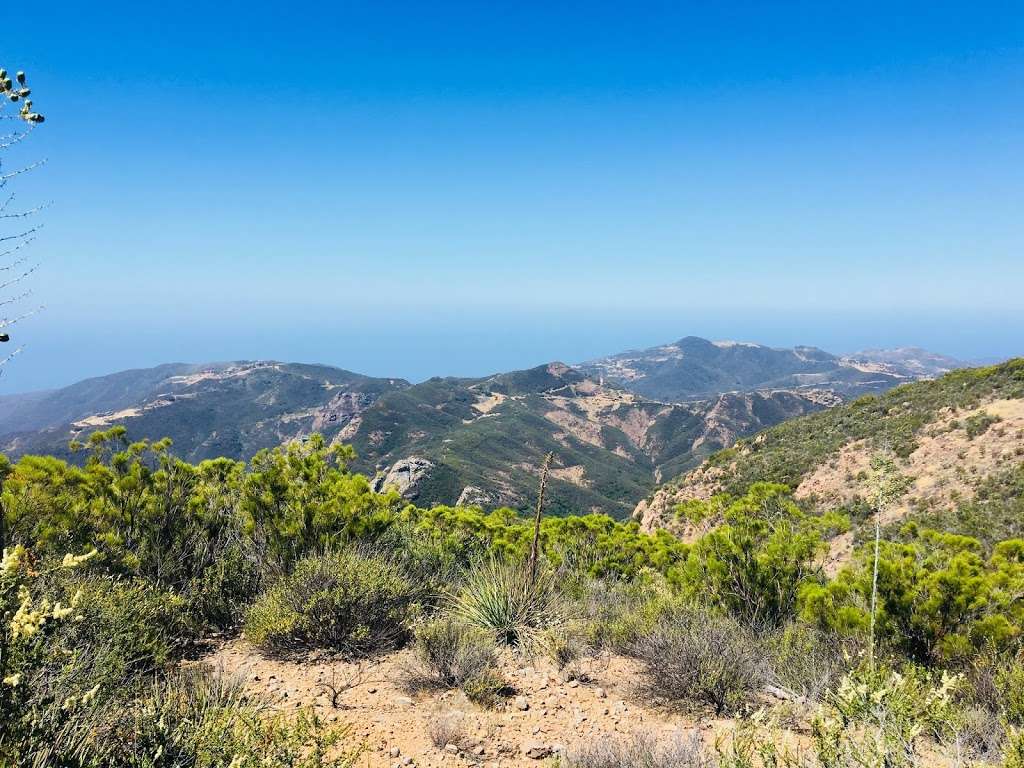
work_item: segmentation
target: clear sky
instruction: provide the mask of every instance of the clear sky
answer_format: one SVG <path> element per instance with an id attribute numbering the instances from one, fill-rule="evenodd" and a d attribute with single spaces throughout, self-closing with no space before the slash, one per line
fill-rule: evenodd
<path id="1" fill-rule="evenodd" d="M 164 362 L 267 358 L 328 363 L 368 373 L 420 379 L 437 374 L 479 374 L 560 359 L 570 362 L 692 334 L 845 351 L 868 346 L 914 344 L 969 358 L 1024 354 L 1024 9 L 1019 2 L 938 2 L 394 3 L 23 3 L 4 26 L 3 67 L 28 70 L 37 106 L 48 118 L 18 159 L 46 157 L 48 165 L 18 186 L 24 203 L 52 199 L 35 252 L 44 262 L 32 285 L 47 311 L 15 328 L 26 349 L 0 379 L 0 392 L 54 386 L 92 375 Z"/>

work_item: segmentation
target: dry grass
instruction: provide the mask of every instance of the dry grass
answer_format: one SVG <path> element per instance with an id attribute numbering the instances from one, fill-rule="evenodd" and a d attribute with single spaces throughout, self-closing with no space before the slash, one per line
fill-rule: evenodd
<path id="1" fill-rule="evenodd" d="M 713 768 L 716 764 L 714 757 L 708 752 L 697 734 L 674 734 L 660 739 L 649 732 L 641 732 L 628 737 L 615 737 L 607 735 L 581 743 L 566 752 L 565 758 L 566 768 Z"/>
<path id="2" fill-rule="evenodd" d="M 465 717 L 461 712 L 453 711 L 438 712 L 427 724 L 427 731 L 432 744 L 439 749 L 443 749 L 449 745 L 454 745 L 461 749 L 465 747 L 468 739 Z"/>

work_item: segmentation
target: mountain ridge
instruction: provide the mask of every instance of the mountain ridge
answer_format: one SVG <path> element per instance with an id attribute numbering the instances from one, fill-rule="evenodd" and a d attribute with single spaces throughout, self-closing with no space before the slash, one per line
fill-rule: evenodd
<path id="1" fill-rule="evenodd" d="M 793 376 L 793 364 L 833 370 L 837 357 L 811 346 L 778 351 L 759 345 L 685 338 L 675 344 L 691 357 L 704 355 L 698 376 L 710 382 L 710 395 L 675 400 L 655 398 L 592 373 L 592 369 L 556 361 L 526 369 L 476 377 L 435 377 L 415 385 L 403 379 L 369 377 L 331 366 L 271 361 L 246 361 L 204 364 L 178 363 L 90 378 L 61 390 L 0 397 L 0 449 L 9 454 L 47 453 L 73 459 L 66 444 L 96 430 L 123 423 L 131 439 L 172 437 L 175 453 L 192 462 L 221 455 L 246 460 L 258 450 L 321 433 L 332 443 L 351 443 L 358 453 L 354 468 L 383 484 L 390 477 L 407 496 L 427 505 L 473 499 L 478 505 L 528 507 L 536 490 L 537 468 L 548 451 L 554 454 L 549 496 L 554 512 L 601 511 L 623 518 L 661 482 L 699 464 L 704 457 L 746 435 L 794 417 L 835 406 L 844 400 L 843 393 L 805 381 L 794 387 L 755 386 L 758 376 L 746 376 L 744 388 L 716 391 L 717 384 L 760 358 L 776 365 L 758 377 L 768 382 Z M 717 376 L 706 361 L 724 349 L 732 368 Z M 903 379 L 886 373 L 885 383 Z M 670 368 L 678 372 L 679 360 L 671 360 Z"/>

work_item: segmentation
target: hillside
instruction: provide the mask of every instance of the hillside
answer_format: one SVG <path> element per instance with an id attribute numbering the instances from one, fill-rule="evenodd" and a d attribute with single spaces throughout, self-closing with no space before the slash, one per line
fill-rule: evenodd
<path id="1" fill-rule="evenodd" d="M 538 468 L 547 452 L 554 453 L 548 497 L 553 513 L 601 511 L 622 517 L 663 478 L 695 465 L 700 458 L 759 428 L 830 405 L 836 400 L 831 393 L 781 391 L 727 395 L 688 404 L 668 404 L 646 399 L 618 388 L 602 386 L 562 363 L 556 363 L 481 379 L 435 379 L 387 395 L 360 415 L 340 437 L 354 445 L 360 458 L 356 468 L 364 471 L 389 470 L 381 479 L 381 486 L 394 483 L 419 504 L 462 502 L 527 508 L 536 492 Z"/>
<path id="2" fill-rule="evenodd" d="M 318 431 L 331 438 L 383 394 L 409 385 L 404 380 L 371 378 L 332 367 L 268 362 L 242 362 L 200 365 L 171 364 L 149 369 L 133 370 L 87 380 L 61 390 L 8 397 L 0 402 L 0 450 L 7 454 L 43 453 L 69 457 L 68 442 L 117 423 L 125 426 L 131 439 L 171 437 L 176 454 L 191 461 L 217 457 L 248 458 L 258 451 Z"/>
<path id="3" fill-rule="evenodd" d="M 636 507 L 635 514 L 647 528 L 676 527 L 674 505 L 691 498 L 708 498 L 717 492 L 740 493 L 755 482 L 763 480 L 788 484 L 798 497 L 819 508 L 846 508 L 855 511 L 863 496 L 871 457 L 881 449 L 893 452 L 906 487 L 900 499 L 887 513 L 887 523 L 913 515 L 941 522 L 943 529 L 981 535 L 984 527 L 970 511 L 987 504 L 986 518 L 991 525 L 1013 525 L 1007 505 L 1019 503 L 1020 486 L 1024 479 L 1024 359 L 1019 358 L 996 366 L 955 371 L 935 380 L 910 383 L 876 396 L 865 396 L 847 404 L 777 425 L 711 456 L 701 466 L 666 485 Z M 1018 532 L 1024 521 L 1016 521 Z"/>
<path id="4" fill-rule="evenodd" d="M 729 341 L 711 341 L 691 336 L 671 344 L 613 355 L 582 364 L 579 369 L 588 375 L 648 397 L 671 401 L 687 400 L 730 391 L 745 392 L 770 389 L 827 388 L 846 396 L 882 391 L 910 380 L 938 375 L 959 366 L 956 360 L 913 348 L 868 351 L 847 357 L 840 357 L 813 347 L 801 346 L 790 349 L 777 349 L 758 344 Z"/>
<path id="5" fill-rule="evenodd" d="M 372 378 L 327 366 L 261 362 L 171 364 L 92 378 L 63 389 L 0 397 L 0 451 L 15 456 L 37 452 L 69 457 L 68 442 L 117 423 L 127 427 L 129 439 L 171 437 L 176 455 L 192 461 L 221 456 L 246 460 L 259 450 L 320 432 L 331 442 L 353 443 L 358 453 L 356 469 L 376 479 L 376 487 L 395 486 L 416 503 L 528 507 L 538 487 L 537 469 L 548 451 L 554 454 L 549 495 L 551 509 L 559 514 L 600 510 L 623 518 L 661 482 L 697 466 L 704 457 L 766 427 L 841 403 L 850 392 L 879 389 L 939 370 L 956 362 L 915 349 L 865 351 L 855 363 L 809 347 L 786 350 L 692 338 L 642 353 L 626 353 L 578 367 L 555 363 L 478 378 L 434 378 L 416 385 L 397 378 Z"/>
<path id="6" fill-rule="evenodd" d="M 0 410 L 0 450 L 12 456 L 35 452 L 70 457 L 68 442 L 118 423 L 126 427 L 130 439 L 171 437 L 176 454 L 191 461 L 222 456 L 246 460 L 259 450 L 320 432 L 331 442 L 353 443 L 359 456 L 355 468 L 377 479 L 378 488 L 393 485 L 419 503 L 528 506 L 537 488 L 537 468 L 548 451 L 555 453 L 549 495 L 553 512 L 600 510 L 622 517 L 661 480 L 695 466 L 701 458 L 754 431 L 838 402 L 829 391 L 730 393 L 684 405 L 657 402 L 614 387 L 602 387 L 576 370 L 559 363 L 477 379 L 436 378 L 413 386 L 401 379 L 376 379 L 329 367 L 268 362 L 244 362 L 204 365 L 173 364 L 88 380 L 62 390 L 7 397 Z"/>

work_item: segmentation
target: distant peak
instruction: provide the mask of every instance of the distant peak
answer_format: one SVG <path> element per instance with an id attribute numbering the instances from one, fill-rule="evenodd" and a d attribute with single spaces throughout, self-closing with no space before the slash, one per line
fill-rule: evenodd
<path id="1" fill-rule="evenodd" d="M 756 343 L 731 340 L 715 340 L 717 341 L 710 342 L 716 347 L 725 349 L 726 348 L 740 347 L 759 348 L 764 346 Z"/>

